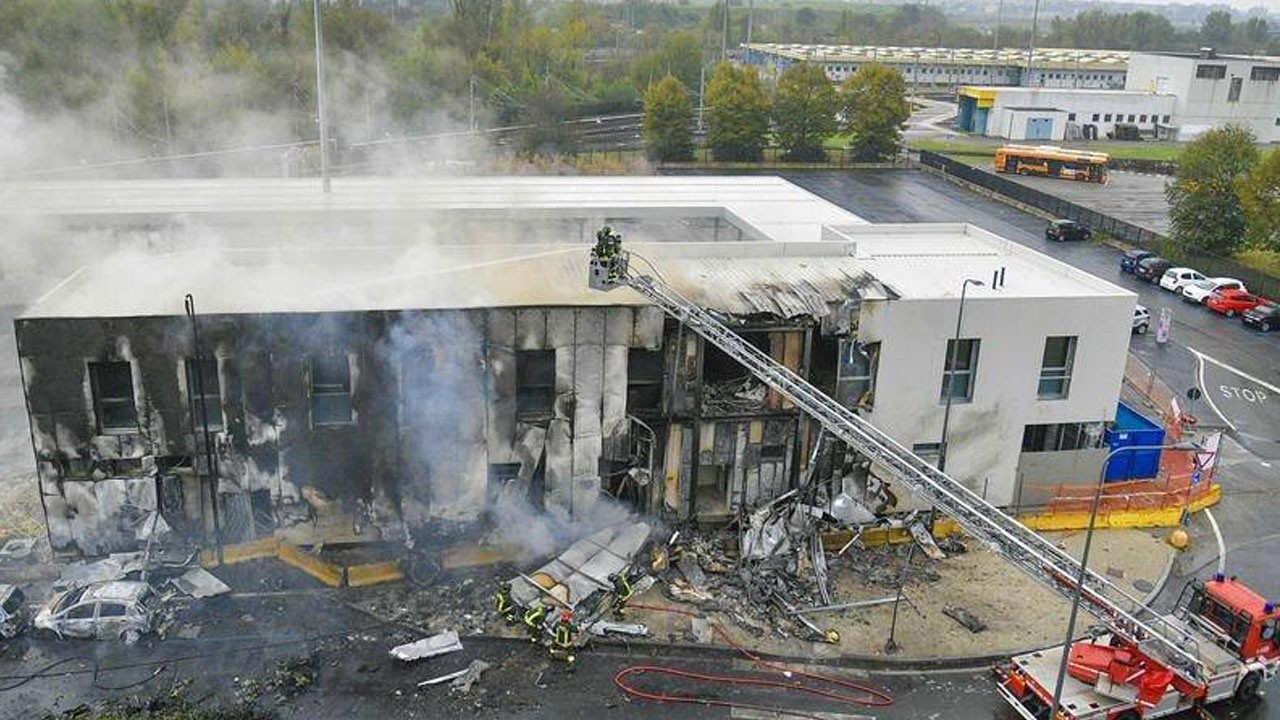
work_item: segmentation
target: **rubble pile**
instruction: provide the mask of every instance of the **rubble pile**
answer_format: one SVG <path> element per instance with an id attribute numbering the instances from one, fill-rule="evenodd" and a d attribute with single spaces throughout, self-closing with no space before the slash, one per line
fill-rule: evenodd
<path id="1" fill-rule="evenodd" d="M 310 655 L 284 659 L 276 663 L 264 678 L 239 679 L 237 683 L 237 693 L 241 701 L 248 706 L 262 697 L 271 695 L 276 703 L 283 703 L 307 691 L 315 682 L 318 670 L 318 663 L 315 655 Z"/>
<path id="2" fill-rule="evenodd" d="M 714 415 L 727 415 L 761 411 L 765 407 L 767 388 L 761 381 L 750 375 L 744 375 L 738 378 L 715 383 L 707 381 L 704 389 L 703 406 L 704 412 Z"/>

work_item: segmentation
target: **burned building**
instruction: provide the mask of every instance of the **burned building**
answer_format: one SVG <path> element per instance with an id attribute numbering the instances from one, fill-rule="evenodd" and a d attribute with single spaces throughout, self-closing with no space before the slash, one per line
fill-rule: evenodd
<path id="1" fill-rule="evenodd" d="M 766 178 L 489 178 L 446 181 L 337 181 L 332 199 L 296 182 L 207 181 L 193 195 L 156 183 L 105 183 L 81 200 L 24 187 L 0 189 L 69 228 L 136 225 L 171 238 L 172 254 L 117 252 L 74 273 L 18 317 L 16 335 L 40 485 L 53 548 L 92 554 L 133 547 L 157 526 L 232 543 L 272 534 L 303 543 L 399 539 L 405 527 L 493 519 L 507 501 L 586 515 L 604 498 L 675 518 L 726 519 L 794 486 L 808 462 L 818 428 L 725 355 L 630 291 L 593 292 L 586 285 L 587 254 L 593 231 L 607 221 L 625 233 L 638 258 L 689 299 L 718 313 L 744 338 L 922 453 L 937 441 L 948 377 L 953 406 L 950 470 L 1002 505 L 1070 470 L 1090 443 L 1057 443 L 1053 461 L 1028 457 L 1022 438 L 1031 426 L 1075 424 L 1077 438 L 1115 412 L 1133 295 L 970 226 L 875 226 L 779 180 Z M 969 293 L 961 364 L 947 370 L 958 294 L 966 276 L 995 281 Z M 827 459 L 825 470 L 865 483 L 876 474 L 851 458 Z"/>

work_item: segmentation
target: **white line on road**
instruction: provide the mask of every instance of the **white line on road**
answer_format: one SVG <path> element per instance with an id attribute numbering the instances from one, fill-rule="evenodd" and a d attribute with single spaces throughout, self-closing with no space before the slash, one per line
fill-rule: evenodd
<path id="1" fill-rule="evenodd" d="M 1212 395 L 1207 388 L 1204 376 L 1205 360 L 1205 356 L 1194 350 L 1188 348 L 1196 358 L 1198 383 L 1201 390 L 1203 398 L 1211 409 L 1222 419 L 1233 432 L 1238 432 L 1237 427 L 1221 412 L 1212 399 Z"/>
<path id="2" fill-rule="evenodd" d="M 1188 346 L 1187 349 L 1199 358 L 1203 359 L 1264 387 L 1277 394 L 1280 394 L 1280 388 L 1234 367 Z"/>
<path id="3" fill-rule="evenodd" d="M 1226 557 L 1226 547 L 1218 524 L 1210 509 L 1206 507 L 1204 511 L 1206 517 L 1209 521 L 1217 542 L 1219 550 L 1217 569 L 1217 573 L 1225 575 Z"/>

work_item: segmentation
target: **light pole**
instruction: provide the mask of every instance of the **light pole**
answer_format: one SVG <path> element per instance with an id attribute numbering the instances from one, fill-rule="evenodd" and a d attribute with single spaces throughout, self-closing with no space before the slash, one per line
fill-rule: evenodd
<path id="1" fill-rule="evenodd" d="M 319 131 L 322 186 L 324 193 L 330 193 L 328 130 L 327 118 L 325 110 L 323 54 L 323 30 L 320 0 L 313 0 L 313 11 L 315 31 L 316 96 Z"/>
<path id="2" fill-rule="evenodd" d="M 966 278 L 962 284 L 959 306 L 955 331 L 947 361 L 947 369 L 950 373 L 947 379 L 943 421 L 939 448 L 938 469 L 945 472 L 945 468 L 947 452 L 947 439 L 954 389 L 956 370 L 956 355 L 958 351 L 967 288 L 970 284 L 981 287 L 986 284 L 982 281 L 970 278 Z"/>
<path id="3" fill-rule="evenodd" d="M 1060 702 L 1065 679 L 1082 591 L 1085 582 L 1088 561 L 1102 489 L 1105 483 L 1107 467 L 1112 459 L 1120 453 L 1143 450 L 1200 450 L 1200 446 L 1189 440 L 1172 444 L 1119 447 L 1108 453 L 1102 463 L 1097 483 L 1094 491 L 1084 545 L 1080 561 L 1080 569 L 1073 592 L 1072 602 L 1062 656 L 1055 685 L 1050 715 L 1056 717 Z"/>

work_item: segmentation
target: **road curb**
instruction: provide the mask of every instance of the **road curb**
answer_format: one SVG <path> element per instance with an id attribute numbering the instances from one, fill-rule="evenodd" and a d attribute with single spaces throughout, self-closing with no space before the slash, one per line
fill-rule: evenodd
<path id="1" fill-rule="evenodd" d="M 1175 549 L 1171 549 L 1163 571 L 1161 575 L 1155 583 L 1151 591 L 1141 598 L 1141 603 L 1145 606 L 1149 606 L 1164 590 L 1172 573 L 1179 551 Z"/>

